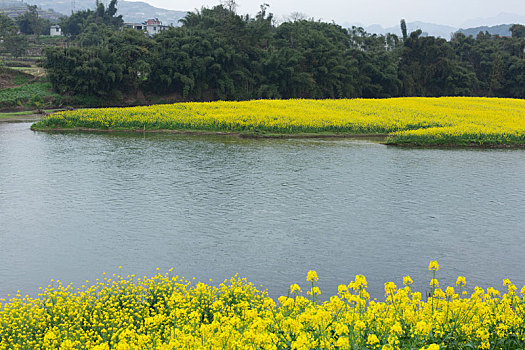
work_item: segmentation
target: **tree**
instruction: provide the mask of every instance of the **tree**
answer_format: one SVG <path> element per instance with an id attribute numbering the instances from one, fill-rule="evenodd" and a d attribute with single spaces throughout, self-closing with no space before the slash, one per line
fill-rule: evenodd
<path id="1" fill-rule="evenodd" d="M 299 21 L 308 19 L 307 18 L 307 15 L 303 13 L 297 11 L 293 11 L 288 17 L 288 20 L 291 22 Z"/>
<path id="2" fill-rule="evenodd" d="M 42 18 L 38 15 L 37 6 L 35 5 L 28 5 L 27 10 L 25 13 L 15 18 L 18 25 L 20 32 L 24 34 L 37 34 L 35 35 L 49 34 L 50 22 Z"/>
<path id="3" fill-rule="evenodd" d="M 120 90 L 122 79 L 122 65 L 118 63 L 118 58 L 107 49 L 99 47 L 79 48 L 71 47 L 73 48 L 46 48 L 43 65 L 54 88 L 58 92 L 64 94 L 73 94 L 103 96 L 107 96 L 112 94 L 116 91 Z"/>
<path id="4" fill-rule="evenodd" d="M 222 0 L 221 4 L 231 12 L 234 13 L 236 13 L 236 10 L 238 6 L 236 0 Z"/>
<path id="5" fill-rule="evenodd" d="M 137 91 L 141 87 L 147 82 L 151 71 L 151 64 L 152 60 L 151 53 L 151 49 L 155 42 L 141 32 L 131 29 L 127 29 L 115 33 L 109 40 L 108 47 L 112 54 L 118 58 L 118 62 L 122 65 L 122 78 L 123 90 Z"/>
<path id="6" fill-rule="evenodd" d="M 503 61 L 503 57 L 497 54 L 493 60 L 492 69 L 490 75 L 489 94 L 493 96 L 496 95 L 499 90 L 503 88 L 505 81 L 505 66 Z"/>
<path id="7" fill-rule="evenodd" d="M 29 44 L 27 37 L 23 35 L 14 34 L 7 37 L 4 41 L 5 46 L 7 49 L 7 51 L 17 58 L 22 56 L 26 54 Z"/>
<path id="8" fill-rule="evenodd" d="M 107 31 L 113 31 L 121 28 L 124 22 L 121 15 L 116 16 L 117 10 L 117 0 L 111 0 L 106 9 L 102 2 L 97 1 L 95 11 L 91 10 L 84 10 L 73 13 L 68 17 L 61 19 L 60 25 L 64 34 L 73 38 L 74 39 L 82 33 L 87 31 L 88 36 L 97 31 L 102 35 L 107 36 Z M 86 40 L 84 37 L 83 41 L 86 42 L 92 41 L 97 45 L 105 39 L 100 37 L 98 40 Z"/>
<path id="9" fill-rule="evenodd" d="M 404 41 L 406 41 L 408 37 L 407 28 L 405 19 L 401 19 L 400 24 L 403 40 Z"/>
<path id="10" fill-rule="evenodd" d="M 404 40 L 392 34 L 382 35 L 370 34 L 360 27 L 345 29 L 333 23 L 302 19 L 298 16 L 277 26 L 267 4 L 261 5 L 260 10 L 253 18 L 235 13 L 235 1 L 189 13 L 181 20 L 182 26 L 170 29 L 151 37 L 141 32 L 121 29 L 122 19 L 117 13 L 117 0 L 111 0 L 107 7 L 99 0 L 95 10 L 78 11 L 62 22 L 64 32 L 73 38 L 72 49 L 50 49 L 46 52 L 45 67 L 56 91 L 105 96 L 116 90 L 136 94 L 143 92 L 169 94 L 181 100 L 242 100 L 260 98 L 346 98 L 359 97 L 382 98 L 396 96 L 419 96 L 470 95 L 512 97 L 525 97 L 525 61 L 523 57 L 525 46 L 519 25 L 513 26 L 513 38 L 497 37 L 485 32 L 475 38 L 456 33 L 450 42 L 443 39 L 423 36 L 420 30 L 408 34 L 405 19 L 400 22 Z"/>
<path id="11" fill-rule="evenodd" d="M 465 64 L 461 64 L 457 59 L 454 51 L 449 43 L 443 39 L 439 39 L 432 37 L 422 37 L 421 29 L 411 33 L 405 42 L 401 51 L 401 55 L 399 65 L 399 76 L 402 82 L 402 95 L 407 96 L 435 96 L 458 95 L 470 95 L 473 93 L 476 83 L 471 67 Z"/>
<path id="12" fill-rule="evenodd" d="M 113 30 L 108 26 L 104 24 L 89 23 L 83 30 L 80 34 L 76 36 L 75 41 L 80 47 L 99 46 L 106 46 L 109 39 L 113 34 L 114 30 Z"/>
<path id="13" fill-rule="evenodd" d="M 5 14 L 1 12 L 0 13 L 0 39 L 4 40 L 7 37 L 11 35 L 16 34 L 17 30 L 17 28 L 16 24 L 10 17 Z"/>
<path id="14" fill-rule="evenodd" d="M 525 38 L 525 25 L 515 24 L 509 28 L 512 33 L 512 37 L 515 38 Z"/>
<path id="15" fill-rule="evenodd" d="M 25 54 L 28 47 L 28 41 L 26 37 L 21 35 L 17 35 L 17 25 L 13 20 L 3 13 L 0 13 L 0 40 L 4 48 L 15 57 L 19 57 Z"/>

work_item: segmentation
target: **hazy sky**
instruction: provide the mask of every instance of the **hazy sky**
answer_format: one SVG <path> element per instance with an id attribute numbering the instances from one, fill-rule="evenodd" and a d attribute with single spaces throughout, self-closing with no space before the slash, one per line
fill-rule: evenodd
<path id="1" fill-rule="evenodd" d="M 279 19 L 295 11 L 303 13 L 311 17 L 327 22 L 334 20 L 339 23 L 360 23 L 364 25 L 380 24 L 386 27 L 398 24 L 400 19 L 404 18 L 409 22 L 417 20 L 427 22 L 457 26 L 461 26 L 465 20 L 476 18 L 489 18 L 504 12 L 525 15 L 525 0 L 424 0 L 377 0 L 371 1 L 351 0 L 237 0 L 238 7 L 238 13 L 243 13 L 255 14 L 258 10 L 261 3 L 269 3 L 270 9 Z M 154 6 L 176 10 L 190 10 L 199 9 L 203 6 L 209 7 L 219 4 L 221 0 L 142 0 Z"/>

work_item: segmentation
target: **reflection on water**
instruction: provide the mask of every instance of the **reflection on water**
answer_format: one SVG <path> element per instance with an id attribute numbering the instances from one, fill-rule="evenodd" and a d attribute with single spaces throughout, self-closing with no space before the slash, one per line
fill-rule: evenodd
<path id="1" fill-rule="evenodd" d="M 77 284 L 100 277 L 103 272 L 114 273 L 121 264 L 125 274 L 150 275 L 174 267 L 177 274 L 205 281 L 212 277 L 217 282 L 238 273 L 257 285 L 262 284 L 274 296 L 284 293 L 291 282 L 304 284 L 308 269 L 318 270 L 323 297 L 335 293 L 339 283 L 347 283 L 357 274 L 367 275 L 372 296 L 382 297 L 384 282 L 392 280 L 399 285 L 404 275 L 410 274 L 420 290 L 426 288 L 430 276 L 427 268 L 429 260 L 437 259 L 442 267 L 439 273 L 442 283 L 453 283 L 458 275 L 466 275 L 468 284 L 500 286 L 502 278 L 509 277 L 517 284 L 525 284 L 525 263 L 522 257 L 525 246 L 525 154 L 523 150 L 436 150 L 391 148 L 366 140 L 332 139 L 310 139 L 258 140 L 219 136 L 96 134 L 52 134 L 31 132 L 28 124 L 0 124 L 0 297 L 16 291 L 33 294 L 52 278 Z"/>

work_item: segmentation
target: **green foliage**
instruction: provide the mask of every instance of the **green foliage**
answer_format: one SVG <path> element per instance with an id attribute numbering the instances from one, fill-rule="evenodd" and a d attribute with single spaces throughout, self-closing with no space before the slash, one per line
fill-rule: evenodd
<path id="1" fill-rule="evenodd" d="M 516 37 L 510 38 L 502 38 L 485 33 L 479 33 L 475 39 L 471 37 L 467 37 L 461 34 L 456 35 L 449 44 L 455 52 L 455 58 L 469 70 L 469 74 L 475 73 L 476 78 L 476 82 L 473 94 L 481 96 L 510 97 L 519 98 L 525 98 L 525 64 L 524 60 L 525 40 Z"/>
<path id="2" fill-rule="evenodd" d="M 29 105 L 39 107 L 45 104 L 45 101 L 60 99 L 60 95 L 58 95 L 52 91 L 52 87 L 50 83 L 44 83 L 38 82 L 36 83 L 30 83 L 14 88 L 0 90 L 0 107 L 11 107 L 20 106 L 29 103 Z"/>
<path id="3" fill-rule="evenodd" d="M 299 15 L 293 20 L 276 25 L 267 5 L 263 4 L 255 17 L 237 15 L 233 2 L 189 13 L 182 21 L 182 27 L 172 28 L 152 37 L 142 32 L 121 29 L 122 19 L 117 13 L 117 0 L 112 0 L 106 7 L 98 1 L 96 9 L 76 12 L 61 22 L 62 30 L 73 39 L 69 48 L 47 50 L 43 64 L 56 91 L 67 94 L 105 97 L 125 93 L 137 95 L 142 92 L 170 96 L 180 100 L 243 100 L 265 98 L 348 98 L 356 97 L 381 98 L 396 96 L 473 96 L 525 97 L 525 64 L 524 55 L 525 41 L 521 37 L 521 25 L 513 25 L 513 38 L 502 38 L 482 32 L 475 39 L 458 33 L 450 42 L 438 38 L 422 36 L 421 30 L 408 34 L 405 21 L 401 20 L 402 40 L 395 35 L 372 35 L 357 27 L 346 29 L 332 23 L 300 19 Z"/>
<path id="4" fill-rule="evenodd" d="M 477 83 L 476 78 L 468 65 L 463 64 L 456 59 L 455 54 L 449 43 L 443 39 L 439 39 L 432 37 L 422 37 L 421 29 L 411 33 L 409 37 L 404 41 L 399 64 L 399 76 L 402 82 L 402 88 L 401 93 L 405 96 L 453 96 L 457 95 L 466 96 L 471 96 Z"/>
<path id="5" fill-rule="evenodd" d="M 26 36 L 22 35 L 10 35 L 4 39 L 4 43 L 6 50 L 10 53 L 16 58 L 23 56 L 26 52 L 29 46 L 29 42 Z"/>
<path id="6" fill-rule="evenodd" d="M 512 33 L 512 37 L 515 38 L 525 38 L 525 25 L 515 24 L 510 28 L 510 30 Z"/>
<path id="7" fill-rule="evenodd" d="M 38 35 L 49 34 L 49 29 L 51 25 L 50 21 L 42 18 L 38 14 L 36 5 L 28 5 L 28 11 L 21 15 L 16 18 L 16 22 L 18 25 L 20 32 L 24 34 L 34 34 Z"/>
<path id="8" fill-rule="evenodd" d="M 55 90 L 62 94 L 74 94 L 104 96 L 110 95 L 112 91 L 119 88 L 123 78 L 123 67 L 118 61 L 116 55 L 106 48 L 94 47 L 88 49 L 76 48 L 47 48 L 43 66 L 48 72 L 48 76 Z"/>
<path id="9" fill-rule="evenodd" d="M 18 85 L 22 85 L 28 83 L 29 79 L 30 78 L 26 75 L 18 74 L 20 75 L 16 75 L 13 79 L 14 84 Z"/>
<path id="10" fill-rule="evenodd" d="M 26 51 L 28 47 L 28 39 L 24 36 L 19 36 L 17 33 L 17 25 L 13 20 L 3 13 L 0 13 L 0 39 L 1 45 L 4 49 L 15 57 L 19 57 L 23 55 Z"/>
<path id="11" fill-rule="evenodd" d="M 130 29 L 117 32 L 109 39 L 108 47 L 113 56 L 118 58 L 118 61 L 122 68 L 122 83 L 124 87 L 130 90 L 136 90 L 148 81 L 151 70 L 151 65 L 152 57 L 151 50 L 155 43 L 146 37 L 144 33 Z"/>
<path id="12" fill-rule="evenodd" d="M 400 22 L 401 32 L 402 30 L 403 41 L 406 41 L 408 38 L 407 28 L 405 19 L 402 19 Z"/>
<path id="13" fill-rule="evenodd" d="M 8 16 L 2 12 L 0 12 L 0 39 L 4 40 L 8 36 L 16 34 L 17 30 L 17 26 L 15 22 Z"/>
<path id="14" fill-rule="evenodd" d="M 89 9 L 75 12 L 70 16 L 62 19 L 59 24 L 64 34 L 74 38 L 79 35 L 86 32 L 94 33 L 98 33 L 100 36 L 99 40 L 102 40 L 107 33 L 121 28 L 124 22 L 121 15 L 116 16 L 117 8 L 117 0 L 111 0 L 106 9 L 103 3 L 97 0 L 95 11 Z M 99 44 L 99 42 L 87 43 L 88 45 L 95 44 Z"/>

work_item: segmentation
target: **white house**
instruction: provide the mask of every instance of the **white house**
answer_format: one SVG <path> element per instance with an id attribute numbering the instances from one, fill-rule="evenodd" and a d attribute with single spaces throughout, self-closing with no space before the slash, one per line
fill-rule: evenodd
<path id="1" fill-rule="evenodd" d="M 168 26 L 164 25 L 162 25 L 161 21 L 157 20 L 159 19 L 157 18 L 153 19 L 149 19 L 146 21 L 142 23 L 126 23 L 125 22 L 124 27 L 147 32 L 150 35 L 154 35 L 163 31 L 169 28 Z"/>
<path id="2" fill-rule="evenodd" d="M 50 28 L 50 36 L 61 36 L 62 34 L 62 33 L 61 29 L 59 25 L 52 25 Z"/>

